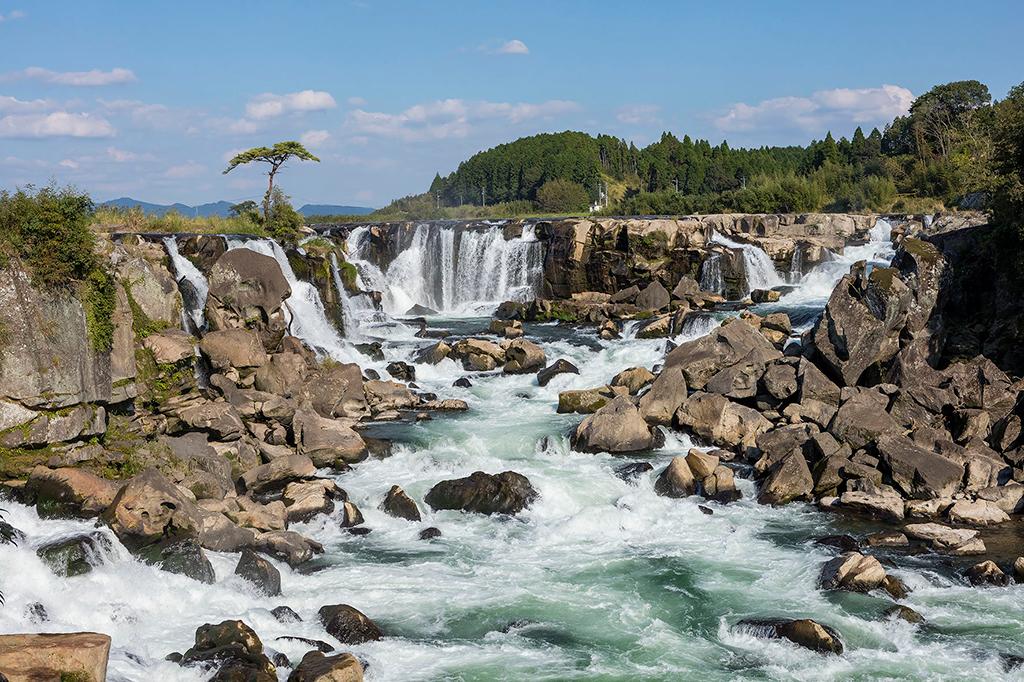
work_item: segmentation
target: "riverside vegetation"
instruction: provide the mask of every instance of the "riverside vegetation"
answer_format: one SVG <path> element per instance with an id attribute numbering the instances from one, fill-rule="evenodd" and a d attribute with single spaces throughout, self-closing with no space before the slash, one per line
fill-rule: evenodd
<path id="1" fill-rule="evenodd" d="M 96 630 L 57 637 L 34 634 L 0 636 L 0 672 L 46 667 L 56 677 L 104 680 L 108 664 L 121 679 L 266 680 L 501 678 L 759 678 L 787 671 L 826 678 L 1019 675 L 1020 516 L 1024 508 L 1024 357 L 1020 337 L 1024 90 L 993 106 L 988 198 L 992 214 L 731 213 L 669 219 L 604 217 L 494 222 L 373 222 L 311 230 L 293 224 L 281 237 L 96 232 L 89 198 L 72 190 L 17 191 L 0 195 L 0 443 L 6 518 L 0 537 L 19 540 L 3 550 L 3 631 Z M 947 152 L 957 139 L 944 131 L 933 143 Z"/>

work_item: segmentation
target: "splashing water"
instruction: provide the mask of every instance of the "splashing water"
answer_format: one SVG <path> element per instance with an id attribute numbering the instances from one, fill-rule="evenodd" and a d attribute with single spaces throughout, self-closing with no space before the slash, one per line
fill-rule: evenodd
<path id="1" fill-rule="evenodd" d="M 716 253 L 712 253 L 702 262 L 700 281 L 699 285 L 701 290 L 719 294 L 724 293 L 724 281 L 721 268 L 721 254 Z"/>
<path id="2" fill-rule="evenodd" d="M 202 331 L 205 327 L 205 306 L 209 291 L 208 281 L 201 271 L 189 260 L 180 254 L 175 236 L 169 236 L 162 239 L 165 249 L 170 259 L 179 288 L 182 292 L 184 306 L 182 312 L 183 317 L 182 322 L 183 328 L 187 331 Z M 182 288 L 182 281 L 187 282 L 191 291 Z M 193 329 L 190 329 L 190 320 Z"/>
<path id="3" fill-rule="evenodd" d="M 756 289 L 769 289 L 785 284 L 776 270 L 773 262 L 766 252 L 755 245 L 733 241 L 713 230 L 711 242 L 720 244 L 728 248 L 742 250 L 747 284 L 747 294 Z"/>

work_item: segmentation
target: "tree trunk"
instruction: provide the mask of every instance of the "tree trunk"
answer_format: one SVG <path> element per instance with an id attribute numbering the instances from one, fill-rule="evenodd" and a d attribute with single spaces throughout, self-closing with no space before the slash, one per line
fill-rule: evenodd
<path id="1" fill-rule="evenodd" d="M 273 169 L 268 172 L 268 188 L 264 198 L 263 205 L 264 227 L 269 228 L 269 214 L 271 198 L 273 187 L 274 174 L 276 173 L 276 169 Z"/>

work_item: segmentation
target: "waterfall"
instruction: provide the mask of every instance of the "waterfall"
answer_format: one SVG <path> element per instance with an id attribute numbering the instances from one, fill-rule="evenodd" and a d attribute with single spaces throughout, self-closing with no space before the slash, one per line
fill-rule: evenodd
<path id="1" fill-rule="evenodd" d="M 345 344 L 336 328 L 328 319 L 318 291 L 313 284 L 299 280 L 293 270 L 282 247 L 275 241 L 268 239 L 258 239 L 244 240 L 233 239 L 229 241 L 229 248 L 245 248 L 274 258 L 278 263 L 291 288 L 291 295 L 285 302 L 285 309 L 289 318 L 289 330 L 291 334 L 301 339 L 310 347 L 337 360 L 346 360 L 353 356 L 351 349 Z"/>
<path id="2" fill-rule="evenodd" d="M 891 242 L 891 238 L 892 228 L 889 222 L 882 218 L 878 218 L 873 226 L 869 231 L 869 236 L 870 242 Z"/>
<path id="3" fill-rule="evenodd" d="M 796 284 L 801 281 L 803 274 L 803 249 L 800 243 L 795 243 L 793 253 L 791 259 L 789 272 L 787 276 L 787 282 L 790 284 Z"/>
<path id="4" fill-rule="evenodd" d="M 748 289 L 747 293 L 756 289 L 770 289 L 784 284 L 771 259 L 763 250 L 754 245 L 733 241 L 713 230 L 711 241 L 733 249 L 741 249 L 743 253 L 744 265 Z"/>
<path id="5" fill-rule="evenodd" d="M 369 228 L 363 227 L 353 230 L 348 239 L 350 262 L 356 265 L 368 287 L 382 292 L 384 309 L 391 314 L 401 315 L 417 304 L 445 313 L 473 314 L 506 300 L 527 300 L 537 295 L 543 272 L 544 245 L 537 239 L 533 225 L 524 225 L 521 236 L 506 240 L 501 224 L 462 229 L 457 226 L 422 223 L 403 235 L 398 254 L 383 271 L 368 258 Z"/>
<path id="6" fill-rule="evenodd" d="M 177 242 L 175 236 L 168 236 L 163 239 L 163 243 L 170 259 L 183 301 L 182 320 L 182 325 L 185 330 L 199 332 L 205 328 L 205 315 L 204 311 L 209 289 L 207 279 L 199 269 L 189 260 L 179 253 Z"/>
<path id="7" fill-rule="evenodd" d="M 338 293 L 342 309 L 342 314 L 346 336 L 351 339 L 361 338 L 360 329 L 364 320 L 368 317 L 376 313 L 376 309 L 369 297 L 363 293 L 352 295 L 346 290 L 341 275 L 337 257 L 334 253 L 330 253 L 330 263 L 333 282 Z M 360 276 L 356 274 L 356 286 L 362 289 Z"/>
<path id="8" fill-rule="evenodd" d="M 700 289 L 717 294 L 722 294 L 724 290 L 724 282 L 721 267 L 721 254 L 716 253 L 712 253 L 702 263 L 700 275 Z"/>

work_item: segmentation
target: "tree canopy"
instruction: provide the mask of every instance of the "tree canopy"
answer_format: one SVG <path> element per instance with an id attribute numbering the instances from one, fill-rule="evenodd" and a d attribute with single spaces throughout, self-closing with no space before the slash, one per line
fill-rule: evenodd
<path id="1" fill-rule="evenodd" d="M 283 141 L 275 144 L 271 147 L 255 147 L 234 156 L 229 162 L 222 174 L 227 174 L 238 166 L 256 162 L 269 164 L 270 168 L 267 173 L 268 177 L 268 187 L 264 197 L 263 206 L 263 218 L 266 223 L 270 218 L 272 193 L 274 189 L 274 178 L 285 163 L 292 159 L 320 162 L 320 159 L 311 153 L 299 141 Z"/>

